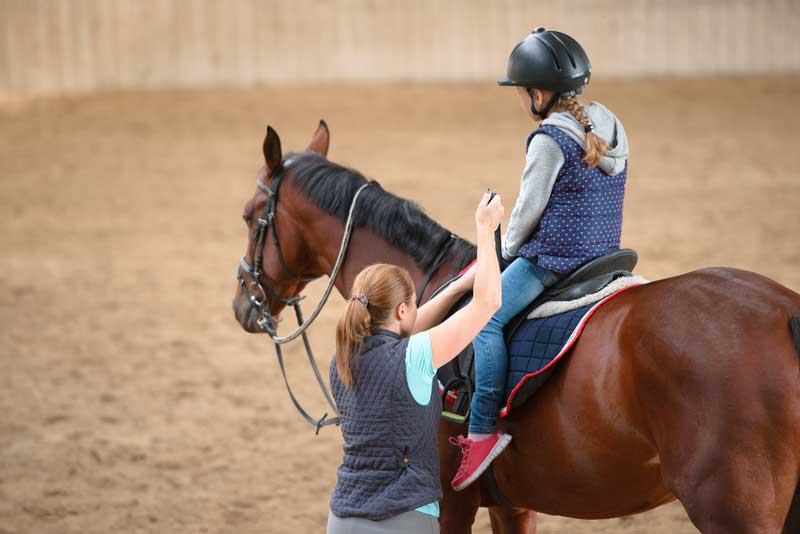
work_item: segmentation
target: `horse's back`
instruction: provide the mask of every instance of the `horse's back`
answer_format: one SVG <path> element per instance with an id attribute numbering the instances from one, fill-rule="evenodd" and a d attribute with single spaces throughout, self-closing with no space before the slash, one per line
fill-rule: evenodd
<path id="1" fill-rule="evenodd" d="M 662 480 L 667 461 L 691 467 L 691 458 L 701 455 L 699 447 L 711 452 L 727 445 L 719 441 L 742 425 L 760 425 L 767 418 L 771 428 L 784 428 L 798 439 L 799 411 L 786 408 L 785 403 L 798 405 L 798 364 L 788 326 L 789 317 L 800 314 L 800 296 L 766 277 L 738 269 L 706 268 L 627 290 L 604 305 L 588 322 L 568 361 L 529 403 L 508 418 L 508 431 L 520 436 L 504 460 L 511 466 L 530 454 L 540 459 L 535 478 L 546 487 L 523 484 L 518 495 L 535 493 L 531 507 L 544 512 L 586 517 L 603 517 L 646 510 L 671 499 L 675 481 Z M 568 509 L 546 495 L 548 485 L 556 495 L 569 490 L 579 493 Z M 604 498 L 604 492 L 613 486 L 626 488 L 612 498 Z"/>
<path id="2" fill-rule="evenodd" d="M 632 388 L 653 433 L 675 414 L 692 413 L 711 415 L 715 409 L 729 408 L 742 417 L 748 413 L 761 418 L 761 409 L 797 396 L 800 391 L 799 365 L 789 325 L 791 317 L 800 315 L 800 295 L 766 277 L 744 270 L 728 268 L 707 268 L 651 283 L 628 292 L 628 302 L 619 302 L 626 307 L 625 318 L 618 324 L 602 325 L 603 316 L 599 317 L 597 326 L 606 330 L 616 329 L 619 349 L 620 378 Z M 776 413 L 785 413 L 776 406 Z"/>
<path id="3" fill-rule="evenodd" d="M 727 389 L 753 386 L 768 378 L 774 384 L 794 377 L 786 371 L 799 368 L 788 323 L 793 316 L 800 316 L 800 295 L 764 276 L 744 270 L 728 268 L 706 268 L 648 284 L 631 295 L 630 306 L 624 322 L 620 326 L 620 352 L 635 363 L 636 383 L 641 393 L 653 388 L 652 380 L 664 382 L 663 387 L 671 391 L 695 384 L 706 391 L 714 384 Z"/>
<path id="4" fill-rule="evenodd" d="M 682 319 L 676 314 L 682 311 L 692 313 L 692 318 L 710 322 L 718 328 L 724 328 L 717 319 L 722 311 L 727 318 L 740 318 L 744 316 L 748 318 L 768 322 L 780 315 L 781 319 L 800 314 L 800 295 L 771 279 L 750 271 L 726 267 L 710 267 L 649 283 L 636 302 L 636 314 L 659 313 L 667 318 Z"/>

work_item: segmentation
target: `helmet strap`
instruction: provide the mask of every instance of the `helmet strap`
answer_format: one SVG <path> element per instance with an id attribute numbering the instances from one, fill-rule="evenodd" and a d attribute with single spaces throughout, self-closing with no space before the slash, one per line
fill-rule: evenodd
<path id="1" fill-rule="evenodd" d="M 544 120 L 548 115 L 557 102 L 560 94 L 556 93 L 553 95 L 543 109 L 540 111 L 536 109 L 534 96 L 531 89 L 528 89 L 528 93 L 531 98 L 531 110 L 534 115 L 539 117 Z"/>

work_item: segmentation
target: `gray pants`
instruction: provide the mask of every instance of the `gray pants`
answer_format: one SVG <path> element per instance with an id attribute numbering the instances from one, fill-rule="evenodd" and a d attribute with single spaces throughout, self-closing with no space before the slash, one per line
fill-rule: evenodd
<path id="1" fill-rule="evenodd" d="M 327 534 L 399 534 L 414 533 L 439 534 L 439 526 L 437 517 L 414 510 L 412 510 L 384 520 L 378 521 L 355 517 L 342 518 L 329 511 L 327 526 Z"/>

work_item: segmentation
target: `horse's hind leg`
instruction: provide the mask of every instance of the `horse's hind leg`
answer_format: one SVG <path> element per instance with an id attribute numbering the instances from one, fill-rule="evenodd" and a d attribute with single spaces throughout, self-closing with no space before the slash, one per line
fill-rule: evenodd
<path id="1" fill-rule="evenodd" d="M 778 480 L 763 480 L 754 484 L 753 473 L 747 466 L 734 465 L 735 475 L 724 466 L 717 472 L 704 479 L 686 480 L 687 484 L 675 492 L 685 508 L 693 524 L 704 534 L 730 533 L 753 534 L 778 534 L 782 532 L 791 532 L 797 534 L 798 530 L 782 530 L 792 496 Z M 764 492 L 760 495 L 755 495 L 753 490 L 757 485 Z"/>
<path id="2" fill-rule="evenodd" d="M 795 411 L 791 408 L 798 400 L 783 397 L 783 409 L 761 410 L 758 418 L 745 410 L 732 414 L 726 410 L 730 404 L 720 403 L 715 406 L 698 403 L 698 418 L 690 429 L 678 427 L 674 429 L 670 445 L 660 447 L 665 485 L 682 503 L 694 525 L 705 534 L 727 533 L 760 534 L 780 534 L 795 500 L 792 514 L 797 515 L 798 453 L 795 436 L 795 424 L 787 424 Z M 796 528 L 787 532 L 800 533 Z"/>
<path id="3" fill-rule="evenodd" d="M 800 371 L 797 353 L 785 318 L 779 310 L 765 309 L 764 313 L 743 318 L 741 310 L 733 306 L 721 306 L 712 312 L 698 306 L 691 318 L 671 317 L 668 334 L 656 329 L 662 325 L 647 325 L 651 332 L 662 332 L 646 338 L 643 348 L 650 350 L 648 358 L 637 359 L 637 398 L 647 412 L 649 430 L 658 451 L 664 484 L 682 503 L 694 525 L 705 534 L 720 533 L 781 534 L 795 495 L 800 467 Z"/>
<path id="4" fill-rule="evenodd" d="M 692 522 L 703 534 L 722 533 L 735 533 L 750 534 L 773 533 L 777 534 L 781 532 L 798 534 L 800 527 L 795 518 L 794 526 L 784 526 L 791 497 L 786 488 L 779 480 L 774 480 L 772 485 L 768 480 L 761 488 L 764 494 L 756 496 L 750 491 L 742 491 L 742 486 L 753 482 L 749 477 L 746 469 L 738 476 L 742 479 L 737 482 L 725 474 L 715 475 L 702 481 L 692 490 L 680 492 L 679 498 L 685 507 Z"/>
<path id="5" fill-rule="evenodd" d="M 524 509 L 503 507 L 490 507 L 489 512 L 492 529 L 493 534 L 536 534 L 536 512 Z"/>
<path id="6" fill-rule="evenodd" d="M 681 501 L 694 525 L 703 533 L 780 534 L 783 528 L 798 485 L 797 416 L 800 409 L 793 408 L 800 400 L 794 392 L 787 394 L 778 393 L 763 405 L 747 386 L 743 386 L 736 400 L 711 403 L 701 397 L 693 398 L 696 408 L 695 419 L 673 427 L 668 441 L 659 445 L 664 481 L 668 489 Z M 747 398 L 747 406 L 731 406 Z"/>

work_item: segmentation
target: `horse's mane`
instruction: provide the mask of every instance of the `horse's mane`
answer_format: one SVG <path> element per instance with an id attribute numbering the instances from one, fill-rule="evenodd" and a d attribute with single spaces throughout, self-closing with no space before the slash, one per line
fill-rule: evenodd
<path id="1" fill-rule="evenodd" d="M 432 267 L 437 255 L 451 235 L 449 231 L 427 216 L 417 203 L 396 196 L 384 190 L 378 182 L 362 190 L 354 215 L 353 227 L 367 227 L 389 243 L 398 247 L 410 254 L 420 269 L 426 270 Z M 357 171 L 332 162 L 314 152 L 287 153 L 292 182 L 318 207 L 325 212 L 334 215 L 342 222 L 346 221 L 351 203 L 357 189 L 368 180 Z M 455 259 L 455 269 L 460 270 L 476 257 L 476 246 L 458 236 L 448 254 Z"/>

